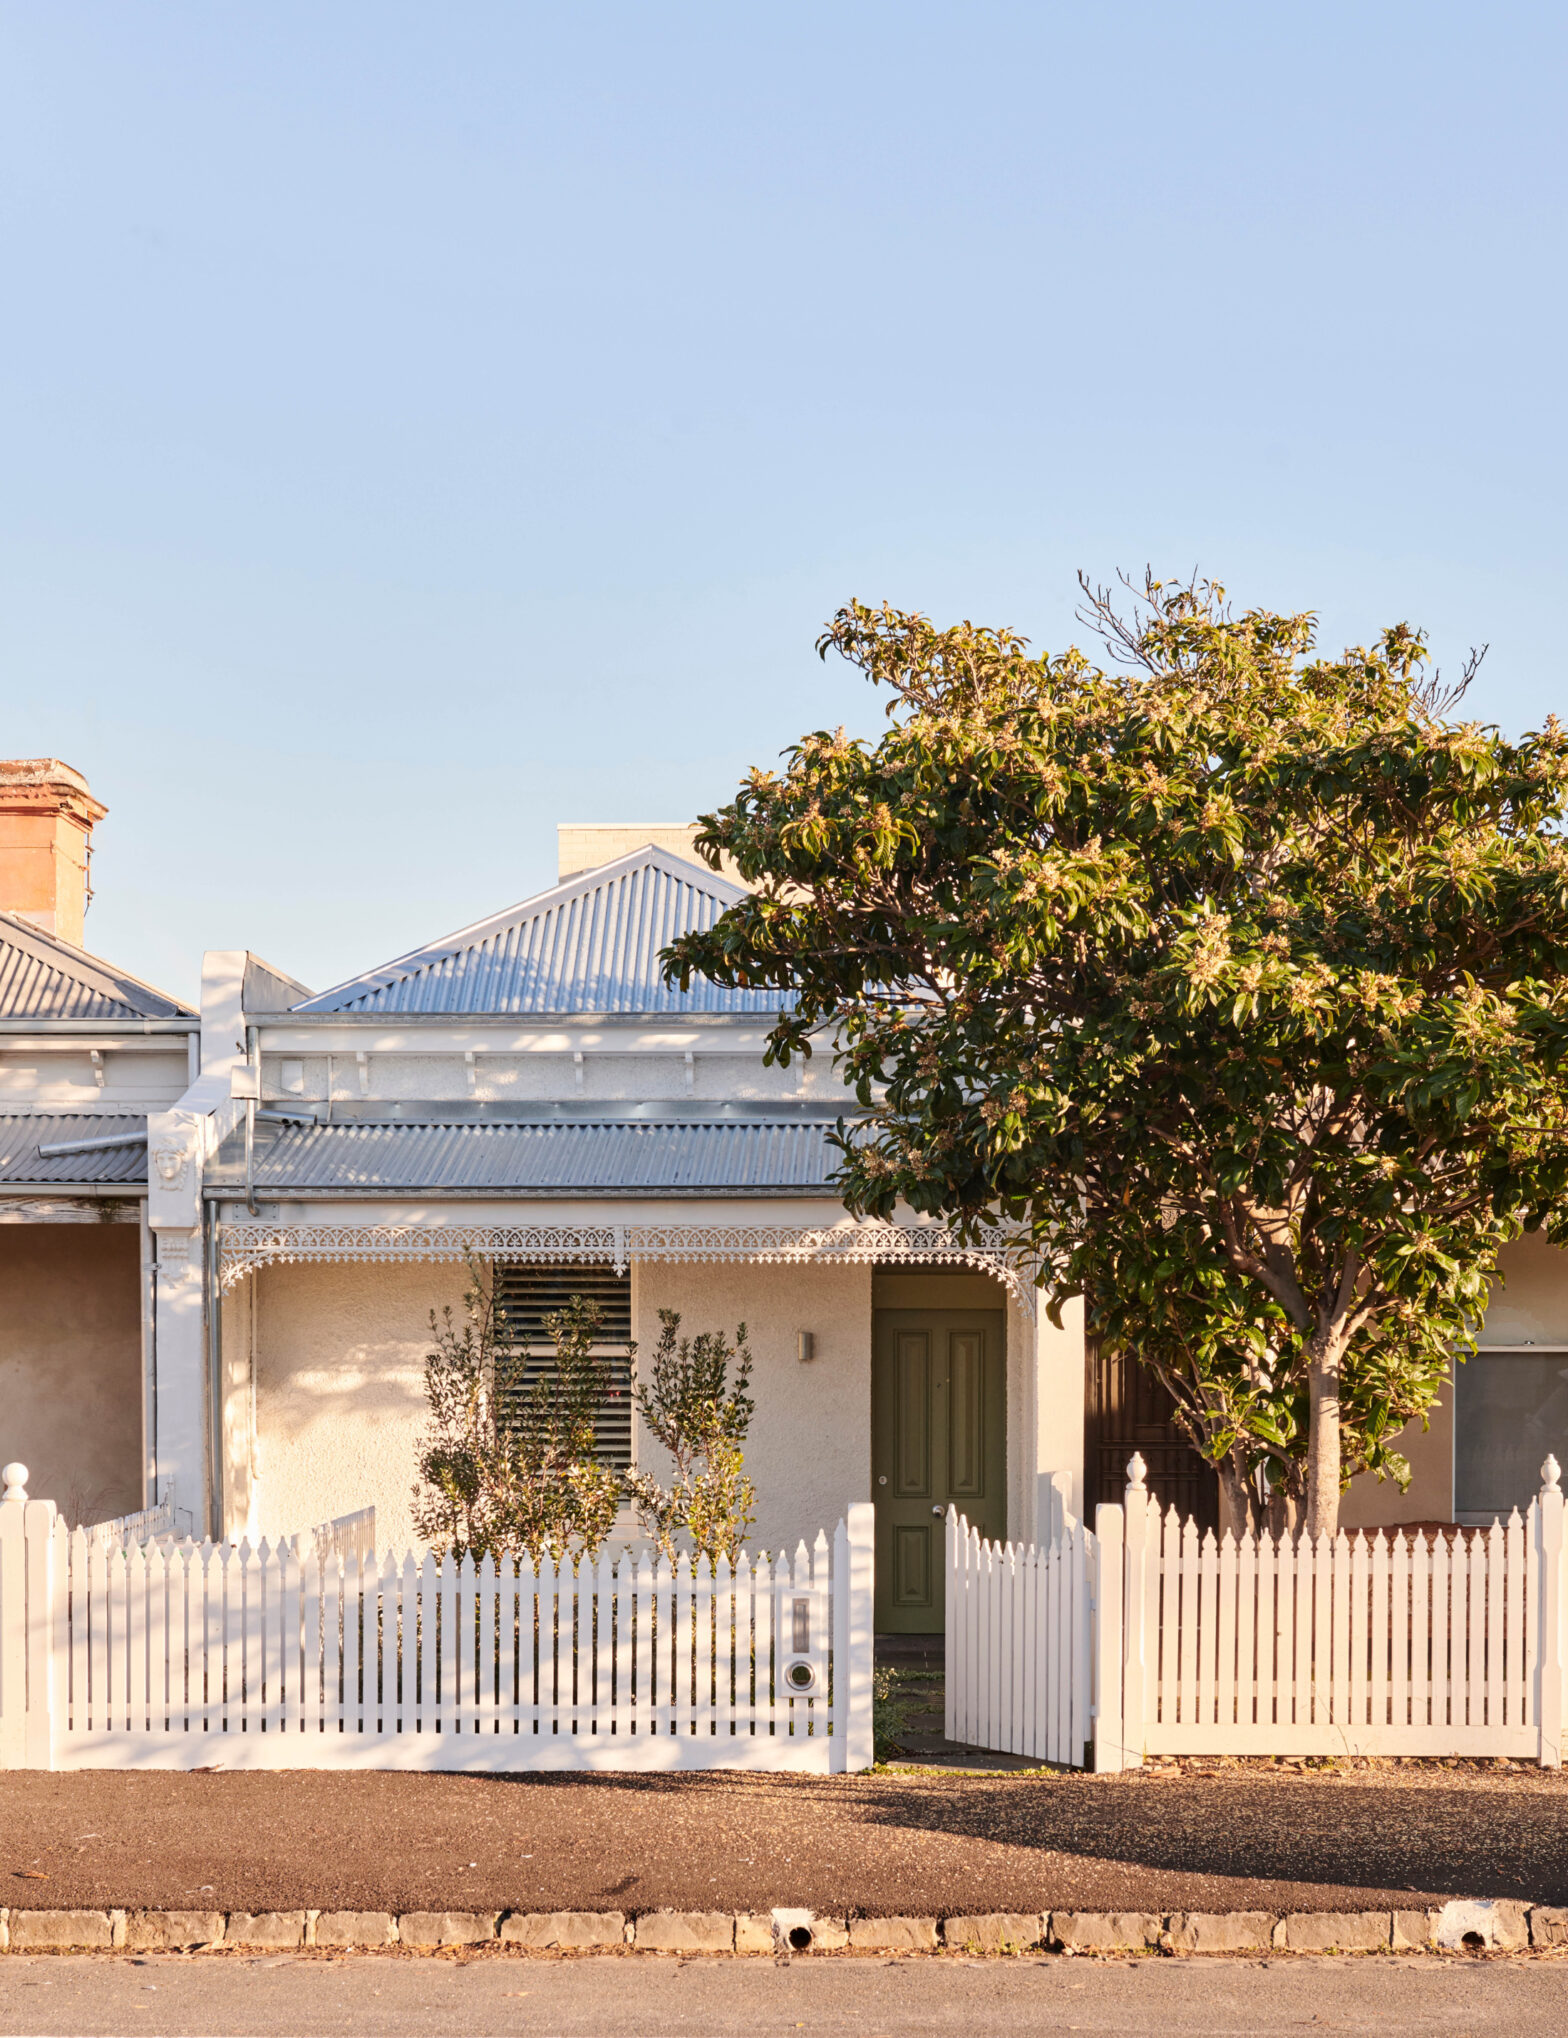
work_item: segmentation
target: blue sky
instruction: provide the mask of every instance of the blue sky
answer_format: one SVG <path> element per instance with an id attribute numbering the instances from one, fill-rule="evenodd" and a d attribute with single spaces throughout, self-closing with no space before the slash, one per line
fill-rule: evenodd
<path id="1" fill-rule="evenodd" d="M 879 719 L 863 683 L 812 653 L 820 623 L 850 595 L 1019 627 L 1044 647 L 1073 635 L 1074 570 L 1204 569 L 1245 602 L 1318 609 L 1335 643 L 1411 618 L 1449 664 L 1491 642 L 1474 710 L 1517 729 L 1563 707 L 1565 10 L 1540 5 L 868 5 L 334 5 L 0 4 L 0 648 L 7 755 L 60 754 L 85 772 L 112 812 L 99 831 L 89 945 L 188 995 L 204 948 L 247 945 L 319 987 L 550 882 L 557 820 L 672 820 L 711 805 L 808 726 Z"/>

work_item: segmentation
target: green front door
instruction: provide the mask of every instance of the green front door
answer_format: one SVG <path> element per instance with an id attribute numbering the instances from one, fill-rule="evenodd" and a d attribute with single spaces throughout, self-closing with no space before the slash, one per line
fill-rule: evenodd
<path id="1" fill-rule="evenodd" d="M 881 1310 L 874 1317 L 873 1418 L 873 1493 L 876 1509 L 876 1629 L 884 1633 L 940 1633 L 944 1626 L 944 1519 L 950 1502 L 989 1538 L 1006 1536 L 1004 1314 L 978 1310 Z"/>

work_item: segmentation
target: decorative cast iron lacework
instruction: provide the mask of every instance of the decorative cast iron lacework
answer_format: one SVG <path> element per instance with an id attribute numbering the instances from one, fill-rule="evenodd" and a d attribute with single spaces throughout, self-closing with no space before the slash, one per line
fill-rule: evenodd
<path id="1" fill-rule="evenodd" d="M 522 1384 L 524 1390 L 554 1373 L 555 1360 L 545 1318 L 562 1309 L 574 1295 L 598 1302 L 602 1313 L 601 1333 L 594 1348 L 606 1367 L 608 1394 L 595 1423 L 596 1455 L 605 1462 L 625 1468 L 631 1465 L 631 1371 L 626 1348 L 631 1338 L 630 1275 L 602 1262 L 500 1262 L 494 1266 L 497 1300 L 511 1340 L 530 1349 Z M 506 1422 L 504 1403 L 499 1418 Z"/>
<path id="2" fill-rule="evenodd" d="M 550 1226 L 290 1224 L 248 1221 L 225 1221 L 219 1228 L 220 1284 L 226 1291 L 259 1265 L 303 1261 L 442 1261 L 477 1256 L 494 1260 L 609 1262 L 621 1272 L 635 1259 L 694 1262 L 735 1261 L 798 1265 L 877 1264 L 913 1269 L 923 1265 L 967 1265 L 993 1275 L 1029 1317 L 1035 1314 L 1035 1289 L 1018 1241 L 996 1230 L 967 1245 L 939 1226 L 904 1226 L 848 1220 L 828 1228 L 761 1224 Z"/>

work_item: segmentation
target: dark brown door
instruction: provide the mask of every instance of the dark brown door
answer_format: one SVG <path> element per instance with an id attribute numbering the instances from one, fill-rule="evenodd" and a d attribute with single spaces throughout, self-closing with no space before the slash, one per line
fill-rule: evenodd
<path id="1" fill-rule="evenodd" d="M 1087 1518 L 1092 1526 L 1095 1505 L 1122 1501 L 1126 1485 L 1127 1463 L 1136 1450 L 1148 1466 L 1147 1483 L 1163 1509 L 1173 1506 L 1205 1528 L 1218 1526 L 1218 1479 L 1212 1467 L 1194 1450 L 1175 1422 L 1171 1397 L 1155 1376 L 1126 1353 L 1103 1350 L 1092 1340 L 1086 1347 L 1086 1456 Z"/>

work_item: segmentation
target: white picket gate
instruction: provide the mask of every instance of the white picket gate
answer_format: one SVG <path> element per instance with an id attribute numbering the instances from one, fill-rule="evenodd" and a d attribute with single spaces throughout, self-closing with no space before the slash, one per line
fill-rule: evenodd
<path id="1" fill-rule="evenodd" d="M 822 1772 L 863 1768 L 872 1761 L 872 1508 L 852 1505 L 830 1544 L 825 1532 L 791 1559 L 742 1558 L 736 1567 L 616 1558 L 541 1566 L 364 1557 L 352 1547 L 318 1555 L 310 1539 L 256 1547 L 188 1543 L 109 1548 L 57 1521 L 52 1503 L 28 1500 L 13 1466 L 0 1512 L 0 1767 L 402 1768 L 472 1770 L 741 1768 Z"/>
<path id="2" fill-rule="evenodd" d="M 1079 1522 L 1064 1516 L 1046 1546 L 988 1542 L 950 1507 L 946 1527 L 945 1732 L 948 1739 L 1061 1764 L 1083 1766 L 1091 1733 L 1091 1590 L 1095 1539 Z"/>

